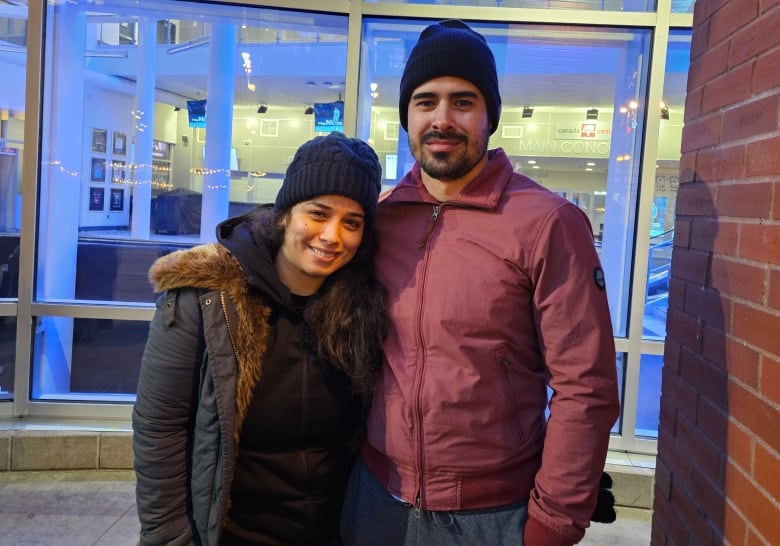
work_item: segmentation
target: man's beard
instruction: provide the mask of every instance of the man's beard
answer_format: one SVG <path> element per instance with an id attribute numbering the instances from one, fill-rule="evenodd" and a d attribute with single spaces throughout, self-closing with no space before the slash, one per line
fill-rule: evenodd
<path id="1" fill-rule="evenodd" d="M 458 133 L 437 131 L 433 130 L 424 134 L 416 142 L 409 138 L 409 145 L 413 155 L 419 164 L 423 172 L 435 179 L 442 181 L 458 180 L 468 174 L 487 152 L 488 133 L 481 135 L 480 142 L 473 142 L 466 135 Z M 464 147 L 455 152 L 431 152 L 423 146 L 429 140 L 446 140 L 463 143 Z"/>

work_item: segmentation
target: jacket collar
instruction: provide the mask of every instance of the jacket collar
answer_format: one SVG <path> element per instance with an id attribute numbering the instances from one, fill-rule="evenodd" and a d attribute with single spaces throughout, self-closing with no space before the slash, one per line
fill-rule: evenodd
<path id="1" fill-rule="evenodd" d="M 238 284 L 244 285 L 243 273 L 236 260 L 223 245 L 215 243 L 209 243 L 191 248 L 173 252 L 157 259 L 152 266 L 149 273 L 149 277 L 156 292 L 185 287 L 192 287 L 216 290 L 229 289 Z"/>
<path id="2" fill-rule="evenodd" d="M 492 209 L 496 207 L 513 173 L 512 166 L 502 148 L 487 151 L 489 159 L 482 171 L 453 199 L 446 201 L 450 203 Z M 411 171 L 405 175 L 395 188 L 391 190 L 379 200 L 384 203 L 421 202 L 435 204 L 439 202 L 429 194 L 422 182 L 420 165 L 416 162 Z"/>

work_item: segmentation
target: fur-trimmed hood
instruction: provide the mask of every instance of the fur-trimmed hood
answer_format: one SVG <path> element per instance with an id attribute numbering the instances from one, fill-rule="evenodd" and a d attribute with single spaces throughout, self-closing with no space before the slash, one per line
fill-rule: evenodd
<path id="1" fill-rule="evenodd" d="M 244 274 L 235 257 L 222 245 L 213 243 L 197 246 L 189 249 L 176 251 L 162 257 L 155 261 L 149 272 L 149 277 L 155 291 L 160 292 L 185 287 L 194 287 L 213 290 L 229 290 L 245 283 Z"/>
<path id="2" fill-rule="evenodd" d="M 240 284 L 245 291 L 257 291 L 266 303 L 271 306 L 280 305 L 290 308 L 290 290 L 280 281 L 274 265 L 274 258 L 265 241 L 256 237 L 252 232 L 250 224 L 259 215 L 271 213 L 268 209 L 258 208 L 245 215 L 228 219 L 217 226 L 218 244 L 207 244 L 184 250 L 174 252 L 157 260 L 148 274 L 156 292 L 187 286 L 206 289 L 231 291 L 237 289 Z"/>
<path id="3" fill-rule="evenodd" d="M 262 373 L 262 363 L 268 343 L 268 319 L 272 309 L 256 293 L 252 295 L 245 273 L 236 257 L 224 246 L 218 243 L 210 243 L 171 253 L 156 260 L 149 272 L 149 277 L 156 291 L 165 291 L 187 287 L 219 291 L 239 371 L 236 381 L 236 418 L 234 430 L 234 437 L 237 445 L 240 431 L 250 403 L 253 390 Z"/>

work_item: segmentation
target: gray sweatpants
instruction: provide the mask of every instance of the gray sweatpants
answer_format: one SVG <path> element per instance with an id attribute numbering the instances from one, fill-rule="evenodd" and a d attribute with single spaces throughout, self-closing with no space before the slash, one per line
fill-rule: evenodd
<path id="1" fill-rule="evenodd" d="M 411 505 L 395 499 L 378 483 L 359 459 L 351 473 L 341 518 L 341 532 L 344 546 L 485 546 L 522 546 L 524 525 L 527 519 L 527 502 L 480 510 L 443 512 L 417 510 Z"/>

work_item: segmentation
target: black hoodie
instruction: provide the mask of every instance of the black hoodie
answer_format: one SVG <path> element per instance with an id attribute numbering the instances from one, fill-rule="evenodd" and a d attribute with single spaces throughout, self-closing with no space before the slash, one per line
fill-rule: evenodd
<path id="1" fill-rule="evenodd" d="M 218 227 L 219 241 L 168 254 L 156 260 L 148 274 L 156 292 L 161 292 L 142 360 L 133 419 L 134 466 L 136 473 L 136 504 L 141 525 L 141 545 L 182 544 L 282 544 L 321 545 L 338 540 L 338 518 L 358 430 L 362 425 L 360 402 L 346 376 L 338 368 L 315 357 L 303 314 L 307 299 L 294 297 L 278 278 L 268 243 L 251 235 L 248 216 L 226 221 Z"/>
<path id="2" fill-rule="evenodd" d="M 279 279 L 268 244 L 254 237 L 244 217 L 227 220 L 218 226 L 218 239 L 240 263 L 250 288 L 271 308 L 267 345 L 260 381 L 256 384 L 240 433 L 237 458 L 231 490 L 231 506 L 220 544 L 322 544 L 337 537 L 339 516 L 348 474 L 354 455 L 349 447 L 361 424 L 360 398 L 354 394 L 349 378 L 336 367 L 316 357 L 309 329 L 303 319 L 303 311 L 310 298 L 293 295 Z"/>

